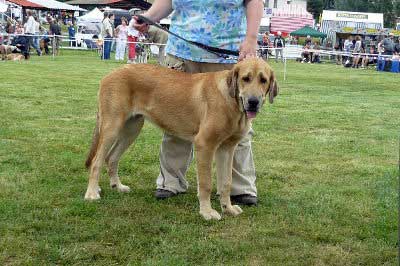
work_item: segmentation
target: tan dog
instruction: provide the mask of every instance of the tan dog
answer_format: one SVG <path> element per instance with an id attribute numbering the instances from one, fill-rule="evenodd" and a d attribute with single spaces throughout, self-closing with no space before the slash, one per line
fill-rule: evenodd
<path id="1" fill-rule="evenodd" d="M 89 183 L 85 196 L 86 200 L 96 200 L 100 198 L 99 175 L 104 161 L 107 163 L 111 186 L 121 192 L 128 192 L 130 188 L 122 184 L 118 176 L 118 162 L 121 156 L 137 137 L 146 119 L 152 122 L 168 133 L 193 142 L 195 147 L 198 179 L 198 195 L 200 203 L 200 214 L 207 220 L 221 218 L 220 214 L 210 206 L 212 162 L 215 156 L 217 168 L 217 181 L 222 211 L 227 214 L 236 216 L 242 212 L 240 207 L 232 205 L 230 199 L 233 154 L 236 146 L 241 139 L 249 130 L 251 122 L 263 104 L 268 93 L 270 104 L 277 94 L 278 89 L 273 72 L 266 62 L 260 59 L 248 59 L 235 65 L 232 70 L 197 74 L 190 74 L 156 66 L 140 64 L 125 66 L 104 77 L 100 84 L 97 120 L 91 149 L 85 165 L 90 169 Z"/>
<path id="2" fill-rule="evenodd" d="M 0 50 L 1 60 L 6 60 L 8 55 L 12 53 L 15 50 L 17 50 L 17 47 L 16 46 L 8 45 L 1 44 L 0 46 Z"/>
<path id="3" fill-rule="evenodd" d="M 24 60 L 26 58 L 21 54 L 8 54 L 7 56 L 7 60 L 14 61 L 20 61 L 20 62 Z"/>

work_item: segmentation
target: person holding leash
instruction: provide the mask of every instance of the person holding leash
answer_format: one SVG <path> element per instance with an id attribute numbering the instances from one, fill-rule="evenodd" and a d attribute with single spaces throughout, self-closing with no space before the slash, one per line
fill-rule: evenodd
<path id="1" fill-rule="evenodd" d="M 193 1 L 189 6 L 185 0 L 156 0 L 150 9 L 142 15 L 151 21 L 157 22 L 172 13 L 170 31 L 189 40 L 209 46 L 232 51 L 239 51 L 238 59 L 221 56 L 212 53 L 170 34 L 168 40 L 166 50 L 168 56 L 167 61 L 171 59 L 175 62 L 173 68 L 190 73 L 201 73 L 231 69 L 238 60 L 255 57 L 257 49 L 257 36 L 264 6 L 262 0 L 231 0 L 215 1 L 211 0 Z M 155 198 L 164 199 L 186 192 L 188 188 L 188 183 L 185 178 L 186 172 L 193 157 L 193 146 L 191 142 L 183 140 L 168 134 L 164 134 L 160 155 L 160 173 L 157 179 L 157 188 Z M 252 129 L 240 143 L 235 152 L 233 165 L 231 199 L 235 204 L 250 205 L 257 205 L 256 177 L 251 146 Z M 150 26 L 136 18 L 134 24 L 135 28 L 142 32 L 146 32 Z"/>

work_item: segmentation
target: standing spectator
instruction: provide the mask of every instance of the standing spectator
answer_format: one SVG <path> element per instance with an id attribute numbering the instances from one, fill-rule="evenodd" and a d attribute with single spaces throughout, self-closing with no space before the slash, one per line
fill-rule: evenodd
<path id="1" fill-rule="evenodd" d="M 344 64 L 349 67 L 350 66 L 351 52 L 351 51 L 353 44 L 353 42 L 352 44 L 353 39 L 351 35 L 345 40 L 344 44 L 343 49 L 346 53 L 346 56 L 343 58 L 345 63 Z"/>
<path id="2" fill-rule="evenodd" d="M 37 50 L 38 56 L 41 56 L 40 43 L 40 25 L 39 18 L 36 16 L 34 16 L 35 22 L 35 35 L 33 39 L 34 46 Z"/>
<path id="3" fill-rule="evenodd" d="M 150 42 L 160 44 L 166 44 L 168 39 L 168 33 L 154 26 L 150 26 L 147 33 L 147 40 Z M 158 63 L 161 65 L 165 65 L 165 45 L 160 45 L 158 48 Z"/>
<path id="4" fill-rule="evenodd" d="M 39 47 L 35 45 L 34 41 L 34 37 L 36 29 L 36 22 L 32 14 L 33 14 L 31 10 L 28 10 L 27 13 L 27 20 L 24 26 L 25 30 L 25 34 L 29 36 L 27 37 L 28 41 L 28 53 L 29 51 L 31 46 L 36 49 L 38 55 L 42 54 Z"/>
<path id="5" fill-rule="evenodd" d="M 156 0 L 148 11 L 142 15 L 153 21 L 159 21 L 173 11 L 172 16 L 170 30 L 179 35 L 191 40 L 197 40 L 203 44 L 226 49 L 239 51 L 239 60 L 256 56 L 257 44 L 257 36 L 263 9 L 263 1 L 259 0 L 235 1 L 224 1 L 202 0 L 192 1 L 189 6 L 185 0 Z M 161 199 L 172 197 L 185 192 L 188 188 L 188 183 L 185 178 L 186 173 L 193 156 L 192 150 L 193 146 L 191 142 L 168 134 L 164 134 L 160 155 L 160 172 L 157 182 L 156 198 Z M 255 183 L 256 178 L 251 145 L 252 130 L 250 130 L 237 146 L 234 156 L 233 165 L 231 199 L 235 204 L 257 205 L 257 191 Z M 207 52 L 200 48 L 189 44 L 169 34 L 166 50 L 170 58 L 177 58 L 182 61 L 180 65 L 176 65 L 175 68 L 189 73 L 201 73 L 213 71 L 232 69 L 233 65 L 237 60 L 228 58 L 226 59 Z M 135 20 L 133 25 L 143 32 L 148 30 L 148 25 L 138 24 Z M 222 20 L 227 14 L 229 14 L 229 20 Z M 199 195 L 201 200 L 204 195 Z"/>
<path id="6" fill-rule="evenodd" d="M 138 40 L 140 34 L 139 31 L 134 28 L 135 19 L 133 18 L 134 16 L 134 14 L 132 14 L 132 18 L 129 23 L 128 30 L 128 63 L 135 63 L 136 53 L 136 43 Z"/>
<path id="7" fill-rule="evenodd" d="M 352 68 L 356 68 L 360 67 L 358 65 L 361 57 L 360 53 L 362 53 L 362 41 L 361 36 L 357 35 L 355 38 L 356 41 L 354 46 L 353 53 L 354 58 L 353 61 Z"/>
<path id="8" fill-rule="evenodd" d="M 400 55 L 400 36 L 395 42 L 394 54 L 399 55 Z"/>
<path id="9" fill-rule="evenodd" d="M 50 38 L 48 36 L 48 31 L 43 27 L 41 25 L 39 31 L 40 29 L 41 40 L 43 43 L 43 47 L 45 51 L 45 54 L 48 55 L 49 53 L 49 48 Z"/>
<path id="10" fill-rule="evenodd" d="M 269 32 L 265 32 L 263 35 L 262 40 L 262 44 L 263 48 L 261 52 L 261 57 L 268 59 L 269 55 L 271 55 L 271 51 L 269 49 L 271 46 L 271 42 L 269 36 Z"/>
<path id="11" fill-rule="evenodd" d="M 113 18 L 113 14 L 110 14 L 104 13 L 104 18 L 102 23 L 101 34 L 103 38 L 104 44 L 104 48 L 102 58 L 104 60 L 110 60 L 111 46 L 113 35 L 113 31 L 111 21 Z"/>
<path id="12" fill-rule="evenodd" d="M 15 21 L 14 21 L 10 18 L 7 19 L 6 32 L 8 34 L 14 34 L 15 32 L 15 27 L 14 25 Z M 4 43 L 9 44 L 11 44 L 11 38 L 12 40 L 11 36 L 7 36 L 7 41 Z"/>
<path id="13" fill-rule="evenodd" d="M 394 35 L 393 33 L 389 33 L 388 37 L 384 38 L 380 43 L 381 48 L 383 48 L 383 54 L 386 55 L 393 55 L 393 54 L 395 50 Z"/>
<path id="14" fill-rule="evenodd" d="M 121 20 L 121 24 L 116 28 L 115 33 L 117 39 L 116 46 L 116 50 L 115 59 L 118 60 L 124 60 L 125 54 L 126 45 L 128 33 L 128 28 L 127 23 L 128 25 L 127 19 L 124 17 L 122 17 Z"/>
<path id="15" fill-rule="evenodd" d="M 282 62 L 283 62 L 283 48 L 285 48 L 285 40 L 281 37 L 282 34 L 279 30 L 277 33 L 277 36 L 274 41 L 275 53 L 275 61 L 278 62 L 279 54 L 280 54 Z"/>
<path id="16" fill-rule="evenodd" d="M 57 19 L 52 19 L 50 16 L 49 18 L 49 25 L 50 23 L 49 34 L 52 35 L 53 35 L 52 41 L 52 45 L 55 56 L 59 54 L 59 50 L 61 38 L 60 36 L 61 34 L 61 27 Z"/>
<path id="17" fill-rule="evenodd" d="M 68 30 L 70 42 L 70 46 L 72 47 L 76 47 L 76 43 L 75 39 L 76 29 L 74 24 L 72 20 L 68 20 Z"/>
<path id="18" fill-rule="evenodd" d="M 310 35 L 307 35 L 306 39 L 305 40 L 305 45 L 309 44 L 307 45 L 312 46 L 312 39 Z"/>

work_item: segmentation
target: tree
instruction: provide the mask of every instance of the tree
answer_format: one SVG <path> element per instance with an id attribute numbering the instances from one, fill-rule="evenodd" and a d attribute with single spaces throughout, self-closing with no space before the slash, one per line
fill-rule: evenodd
<path id="1" fill-rule="evenodd" d="M 308 0 L 307 3 L 307 11 L 314 15 L 314 19 L 316 19 L 317 20 L 322 12 L 324 6 L 323 1 L 324 0 Z"/>

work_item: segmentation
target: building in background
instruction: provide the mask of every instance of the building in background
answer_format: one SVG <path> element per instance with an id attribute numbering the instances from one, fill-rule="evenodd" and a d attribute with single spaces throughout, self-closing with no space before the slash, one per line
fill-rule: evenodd
<path id="1" fill-rule="evenodd" d="M 358 12 L 338 11 L 324 10 L 322 14 L 321 25 L 321 31 L 327 34 L 329 39 L 334 43 L 341 43 L 342 40 L 347 38 L 350 35 L 363 35 L 366 41 L 376 41 L 376 37 L 385 34 L 384 23 L 384 17 L 383 13 L 364 13 Z"/>
<path id="2" fill-rule="evenodd" d="M 266 32 L 267 30 L 274 34 L 276 34 L 279 30 L 283 36 L 288 36 L 291 32 L 301 28 L 307 25 L 312 27 L 314 24 L 314 20 L 312 14 L 307 11 L 307 0 L 265 0 L 264 16 L 262 20 L 260 31 Z"/>

